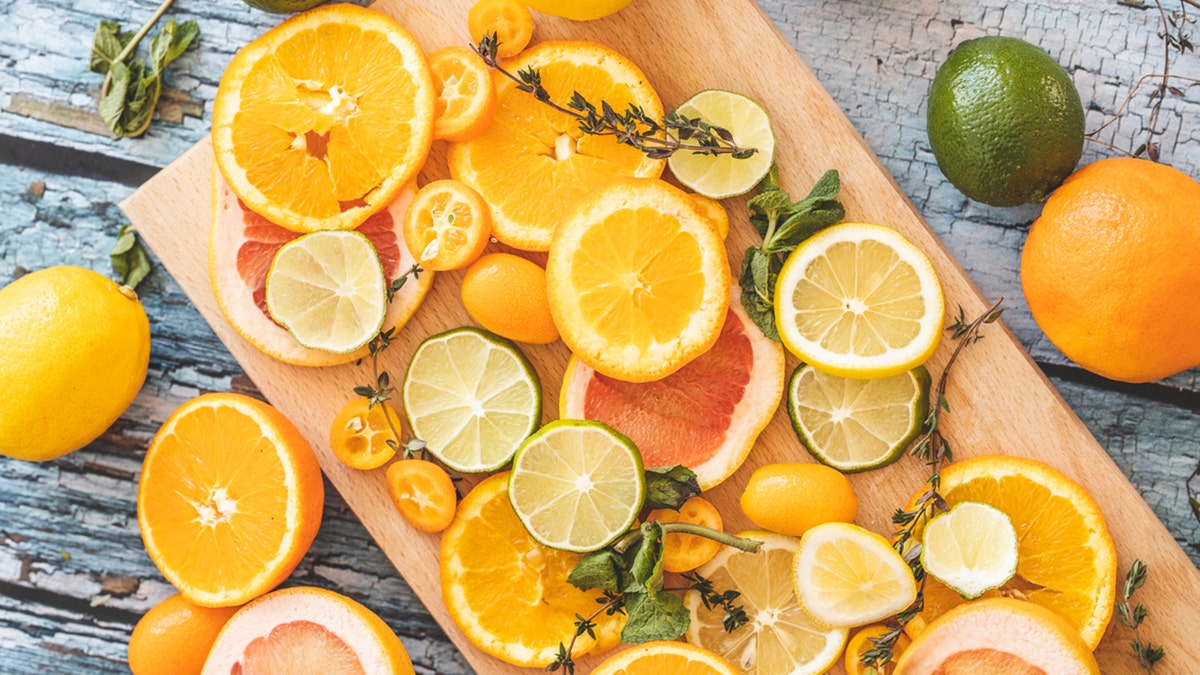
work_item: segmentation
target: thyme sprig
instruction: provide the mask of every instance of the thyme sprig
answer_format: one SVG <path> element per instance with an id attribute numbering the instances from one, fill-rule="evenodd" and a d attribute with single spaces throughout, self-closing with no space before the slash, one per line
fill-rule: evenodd
<path id="1" fill-rule="evenodd" d="M 1154 646 L 1148 641 L 1142 641 L 1139 629 L 1149 612 L 1140 601 L 1132 607 L 1130 602 L 1134 593 L 1146 583 L 1148 568 L 1140 559 L 1136 559 L 1132 564 L 1126 576 L 1122 591 L 1122 598 L 1115 608 L 1118 621 L 1124 626 L 1131 629 L 1134 634 L 1131 646 L 1140 666 L 1148 673 L 1154 673 L 1154 665 L 1165 657 L 1165 649 L 1162 645 Z"/>
<path id="2" fill-rule="evenodd" d="M 494 69 L 515 83 L 518 90 L 531 94 L 535 99 L 576 120 L 580 130 L 589 135 L 613 137 L 619 143 L 636 148 L 652 159 L 665 159 L 677 152 L 686 151 L 704 155 L 729 155 L 736 159 L 745 159 L 754 155 L 758 149 L 738 147 L 730 130 L 710 124 L 699 118 L 692 118 L 673 112 L 666 113 L 660 120 L 650 117 L 641 106 L 630 103 L 623 113 L 619 113 L 605 100 L 596 106 L 576 90 L 565 106 L 555 102 L 542 83 L 540 71 L 530 67 L 513 74 L 499 63 L 497 49 L 499 44 L 496 32 L 484 35 L 472 48 L 490 68 Z"/>
<path id="3" fill-rule="evenodd" d="M 915 539 L 915 533 L 920 530 L 935 516 L 950 509 L 940 493 L 941 467 L 953 460 L 952 448 L 942 433 L 942 414 L 950 412 L 950 406 L 945 394 L 951 370 L 964 349 L 983 338 L 980 331 L 984 325 L 993 323 L 1001 317 L 1003 297 L 976 318 L 969 321 L 960 305 L 956 321 L 945 329 L 956 344 L 931 395 L 931 405 L 920 434 L 909 450 L 909 454 L 924 462 L 931 469 L 926 488 L 910 510 L 897 509 L 891 520 L 900 528 L 893 537 L 893 546 L 902 556 L 911 569 L 918 584 L 917 598 L 887 624 L 888 631 L 880 637 L 870 638 L 873 647 L 862 655 L 861 660 L 868 668 L 868 673 L 891 661 L 896 643 L 908 623 L 923 611 L 926 574 L 920 559 L 922 544 Z"/>
<path id="4" fill-rule="evenodd" d="M 575 665 L 572 654 L 576 641 L 586 633 L 594 641 L 596 624 L 595 620 L 602 614 L 610 616 L 620 613 L 625 615 L 624 598 L 621 594 L 605 590 L 595 601 L 601 605 L 587 617 L 577 614 L 574 633 L 567 644 L 560 643 L 554 661 L 545 667 L 545 672 L 554 672 L 561 669 L 569 675 L 574 675 Z"/>
<path id="5" fill-rule="evenodd" d="M 696 590 L 700 595 L 701 601 L 706 609 L 711 610 L 720 607 L 725 612 L 722 618 L 723 629 L 730 633 L 748 622 L 749 618 L 743 606 L 739 605 L 734 602 L 740 596 L 740 592 L 732 589 L 722 592 L 715 590 L 713 582 L 698 573 L 683 574 L 683 578 L 690 582 L 689 590 Z"/>

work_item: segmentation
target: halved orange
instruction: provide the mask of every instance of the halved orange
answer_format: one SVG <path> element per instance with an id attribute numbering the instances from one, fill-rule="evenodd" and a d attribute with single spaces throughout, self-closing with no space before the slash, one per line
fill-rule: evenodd
<path id="1" fill-rule="evenodd" d="M 457 142 L 467 141 L 481 134 L 491 122 L 495 114 L 496 98 L 490 70 L 481 57 L 469 48 L 458 46 L 449 46 L 432 52 L 429 56 L 429 65 L 437 94 L 435 119 L 433 128 L 434 138 Z"/>
<path id="2" fill-rule="evenodd" d="M 629 382 L 643 382 L 665 378 L 711 348 L 719 337 L 730 302 L 730 273 L 724 244 L 716 229 L 685 192 L 657 179 L 627 179 L 614 181 L 596 190 L 555 232 L 547 263 L 547 290 L 552 316 L 564 342 L 579 359 L 602 375 Z"/>
<path id="3" fill-rule="evenodd" d="M 322 229 L 352 229 L 386 206 L 423 165 L 432 140 L 435 92 L 424 53 L 409 33 L 385 14 L 346 3 L 318 8 L 296 16 L 263 35 L 238 52 L 224 73 L 213 106 L 213 143 L 217 166 L 239 198 L 251 209 L 279 225 L 300 232 Z"/>
<path id="4" fill-rule="evenodd" d="M 205 394 L 183 404 L 167 419 L 152 441 L 143 462 L 138 494 L 138 520 L 146 551 L 167 580 L 188 600 L 198 605 L 214 607 L 244 604 L 283 582 L 305 555 L 321 523 L 324 493 L 320 469 L 312 450 L 298 430 L 279 411 L 256 399 L 232 393 Z"/>
<path id="5" fill-rule="evenodd" d="M 492 230 L 492 220 L 488 206 L 476 191 L 456 180 L 439 180 L 426 185 L 419 190 L 404 218 L 404 241 L 409 251 L 423 268 L 438 271 L 453 270 L 468 266 L 479 257 L 487 244 Z"/>
<path id="6" fill-rule="evenodd" d="M 578 203 L 607 182 L 619 177 L 660 177 L 665 161 L 648 159 L 640 150 L 618 143 L 610 136 L 586 135 L 575 119 L 518 90 L 512 81 L 499 75 L 494 77 L 498 105 L 496 114 L 487 130 L 474 140 L 450 146 L 449 165 L 451 176 L 475 188 L 492 207 L 495 237 L 501 242 L 522 250 L 547 251 L 555 228 Z M 564 106 L 575 91 L 597 106 L 605 100 L 621 113 L 630 103 L 640 106 L 648 116 L 658 119 L 662 114 L 662 103 L 637 66 L 612 49 L 596 43 L 576 41 L 539 42 L 504 65 L 513 73 L 532 67 L 541 73 L 542 83 L 554 100 Z"/>
<path id="7" fill-rule="evenodd" d="M 672 641 L 650 641 L 622 651 L 608 658 L 592 671 L 593 675 L 737 675 L 739 671 L 723 658 L 704 648 L 682 642 Z"/>

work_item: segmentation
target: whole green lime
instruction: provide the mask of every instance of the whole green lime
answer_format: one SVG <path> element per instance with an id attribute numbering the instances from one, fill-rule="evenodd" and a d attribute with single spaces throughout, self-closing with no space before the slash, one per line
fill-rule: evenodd
<path id="1" fill-rule="evenodd" d="M 927 129 L 932 150 L 944 175 L 969 198 L 994 206 L 1009 206 L 1041 201 L 1073 171 L 1081 155 L 1084 137 L 1084 113 L 1078 92 L 1065 70 L 1043 50 L 1020 39 L 990 36 L 965 41 L 957 46 L 935 75 L 928 101 Z"/>
<path id="2" fill-rule="evenodd" d="M 272 13 L 281 14 L 286 14 L 304 11 L 316 7 L 326 0 L 243 0 L 248 5 L 257 9 Z"/>

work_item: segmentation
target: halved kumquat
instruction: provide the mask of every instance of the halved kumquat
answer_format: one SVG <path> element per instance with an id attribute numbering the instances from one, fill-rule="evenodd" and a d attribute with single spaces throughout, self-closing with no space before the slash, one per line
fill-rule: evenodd
<path id="1" fill-rule="evenodd" d="M 463 143 L 481 134 L 493 120 L 496 107 L 496 97 L 489 68 L 480 56 L 469 48 L 458 46 L 450 46 L 435 51 L 429 55 L 429 65 L 437 95 L 435 116 L 433 130 L 434 138 Z"/>
<path id="2" fill-rule="evenodd" d="M 503 58 L 510 58 L 521 52 L 529 43 L 532 36 L 533 26 L 532 14 L 525 4 L 516 0 L 479 0 L 468 11 L 468 27 L 472 40 L 477 44 L 487 34 L 496 33 L 498 44 L 497 55 Z"/>
<path id="3" fill-rule="evenodd" d="M 436 271 L 455 270 L 469 265 L 480 256 L 490 237 L 492 224 L 489 207 L 475 190 L 456 180 L 438 180 L 421 188 L 405 216 L 404 229 L 404 241 L 410 252 L 423 268 Z"/>
<path id="4" fill-rule="evenodd" d="M 394 437 L 387 416 L 395 426 L 400 424 L 397 412 L 386 402 L 372 406 L 368 398 L 357 397 L 342 407 L 335 417 L 330 429 L 330 445 L 334 455 L 343 463 L 355 469 L 368 470 L 378 468 L 393 458 L 396 453 L 386 442 Z"/>
<path id="5" fill-rule="evenodd" d="M 392 464 L 387 470 L 387 481 L 389 494 L 396 508 L 409 524 L 424 532 L 440 532 L 450 525 L 455 515 L 457 500 L 453 482 L 446 471 L 433 462 L 417 459 L 405 459 Z"/>
<path id="6" fill-rule="evenodd" d="M 663 566 L 666 571 L 674 573 L 690 572 L 711 560 L 720 550 L 721 544 L 714 540 L 696 535 L 677 533 L 669 533 L 664 536 L 663 551 Z M 720 531 L 724 525 L 720 514 L 712 503 L 700 496 L 689 498 L 678 510 L 670 509 L 657 509 L 650 512 L 646 517 L 647 522 L 654 520 L 664 523 L 681 522 L 704 526 Z"/>

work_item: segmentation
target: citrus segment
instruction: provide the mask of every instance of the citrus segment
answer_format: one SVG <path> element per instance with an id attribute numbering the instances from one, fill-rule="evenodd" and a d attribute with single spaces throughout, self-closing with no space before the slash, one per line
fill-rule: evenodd
<path id="1" fill-rule="evenodd" d="M 574 634 L 576 615 L 588 616 L 597 608 L 600 591 L 582 592 L 567 582 L 567 577 L 579 559 L 579 555 L 547 548 L 533 540 L 514 512 L 507 493 L 508 474 L 497 474 L 481 482 L 461 500 L 455 519 L 442 536 L 440 560 L 441 588 L 449 615 L 471 643 L 491 655 L 518 666 L 543 668 L 554 660 L 559 645 Z M 618 644 L 625 617 L 603 615 L 596 620 L 595 637 L 585 633 L 575 642 L 574 655 L 579 656 L 602 651 Z"/>
<path id="2" fill-rule="evenodd" d="M 469 48 L 450 45 L 429 54 L 429 66 L 437 95 L 433 128 L 434 138 L 457 142 L 467 141 L 477 136 L 487 128 L 495 113 L 496 99 L 489 68 L 480 56 Z"/>
<path id="3" fill-rule="evenodd" d="M 836 376 L 866 379 L 881 378 L 899 374 L 924 363 L 938 345 L 944 312 L 942 288 L 926 255 L 893 229 L 871 224 L 845 223 L 827 228 L 804 242 L 790 254 L 779 276 L 775 292 L 776 319 L 781 338 L 790 351 L 814 367 Z"/>
<path id="4" fill-rule="evenodd" d="M 698 591 L 689 591 L 684 599 L 691 613 L 691 623 L 686 636 L 689 642 L 713 651 L 728 660 L 743 675 L 817 675 L 825 672 L 835 664 L 846 642 L 847 629 L 824 626 L 802 612 L 791 586 L 792 562 L 799 541 L 793 537 L 763 532 L 744 532 L 738 535 L 761 541 L 762 545 L 756 553 L 747 553 L 731 547 L 724 547 L 715 558 L 698 570 L 698 574 L 711 581 L 715 589 L 740 592 L 737 602 L 743 606 L 751 622 L 730 632 L 723 628 L 723 607 L 705 608 Z"/>
<path id="5" fill-rule="evenodd" d="M 884 619 L 908 607 L 917 598 L 917 587 L 910 567 L 883 537 L 853 524 L 832 522 L 815 526 L 805 532 L 795 558 L 794 575 L 795 592 L 803 609 L 816 619 L 829 625 L 856 626 Z"/>
<path id="6" fill-rule="evenodd" d="M 240 50 L 223 74 L 213 107 L 213 141 L 216 163 L 233 190 L 250 209 L 287 228 L 301 232 L 332 228 L 352 229 L 391 202 L 422 166 L 432 139 L 435 92 L 424 54 L 414 39 L 392 19 L 379 12 L 345 3 L 312 10 L 284 22 Z"/>
<path id="7" fill-rule="evenodd" d="M 495 238 L 520 250 L 547 251 L 556 225 L 568 217 L 578 202 L 609 181 L 621 177 L 659 177 L 665 161 L 648 159 L 640 150 L 617 143 L 611 136 L 586 135 L 575 120 L 518 89 L 512 81 L 496 75 L 497 112 L 485 133 L 468 142 L 452 145 L 449 152 L 450 175 L 476 189 L 492 208 Z M 607 47 L 592 42 L 541 42 L 504 65 L 512 72 L 533 68 L 541 73 L 542 83 L 555 101 L 565 103 L 575 91 L 596 104 L 605 100 L 620 112 L 630 104 L 638 105 L 653 119 L 662 115 L 661 101 L 634 63 Z"/>
<path id="8" fill-rule="evenodd" d="M 461 296 L 464 307 L 472 318 L 486 329 L 513 340 L 533 344 L 548 344 L 559 340 L 559 332 L 552 317 L 547 296 L 546 271 L 536 263 L 511 253 L 492 253 L 483 256 L 470 265 L 462 279 Z"/>
<path id="9" fill-rule="evenodd" d="M 320 673 L 324 675 L 413 675 L 414 671 L 403 644 L 382 619 L 356 601 L 328 590 L 303 586 L 284 589 L 267 594 L 238 611 L 222 630 L 204 666 L 203 675 L 274 675 L 280 673 Z"/>
<path id="10" fill-rule="evenodd" d="M 138 521 L 147 552 L 165 577 L 191 602 L 206 606 L 236 606 L 255 598 L 285 580 L 306 552 L 320 526 L 324 493 L 320 470 L 312 451 L 300 433 L 282 414 L 261 401 L 237 394 L 206 394 L 184 403 L 164 423 L 149 446 L 143 464 L 138 493 Z"/>
<path id="11" fill-rule="evenodd" d="M 494 471 L 507 463 L 527 436 L 537 429 L 541 418 L 541 391 L 536 372 L 517 348 L 504 339 L 473 328 L 459 328 L 428 338 L 417 347 L 408 367 L 402 389 L 405 410 L 414 436 L 426 442 L 426 449 L 441 462 L 458 471 L 469 472 Z"/>
<path id="12" fill-rule="evenodd" d="M 265 282 L 270 265 L 279 248 L 302 235 L 276 225 L 244 207 L 214 167 L 214 213 L 209 242 L 209 274 L 218 306 L 236 332 L 245 340 L 272 358 L 296 365 L 327 366 L 353 361 L 368 355 L 365 348 L 346 354 L 338 354 L 302 347 L 287 330 L 270 318 L 265 302 Z M 415 193 L 415 188 L 411 184 L 385 209 L 373 215 L 355 230 L 369 239 L 379 255 L 388 285 L 417 263 L 404 244 L 402 226 L 407 209 Z M 408 280 L 392 299 L 384 323 L 384 329 L 402 327 L 418 308 L 432 284 L 434 273 L 426 272 Z"/>
<path id="13" fill-rule="evenodd" d="M 1028 675 L 1051 673 L 1058 675 L 1099 675 L 1100 669 L 1093 654 L 1072 626 L 1050 610 L 1030 602 L 1009 598 L 993 598 L 964 605 L 949 612 L 927 626 L 900 657 L 895 671 L 897 675 L 924 675 L 931 673 L 950 675 L 971 675 L 985 673 Z"/>
<path id="14" fill-rule="evenodd" d="M 758 436 L 772 418 L 782 396 L 785 361 L 782 345 L 763 336 L 746 314 L 738 299 L 740 292 L 735 290 L 720 334 L 713 347 L 662 380 L 640 383 L 626 382 L 603 375 L 576 358 L 571 359 L 564 374 L 560 402 L 560 417 L 599 420 L 628 436 L 637 445 L 647 467 L 659 467 L 682 464 L 694 470 L 701 488 L 707 490 L 721 483 L 743 463 Z"/>
<path id="15" fill-rule="evenodd" d="M 485 35 L 495 33 L 498 45 L 496 54 L 502 58 L 510 58 L 520 53 L 528 44 L 532 36 L 533 26 L 532 16 L 528 7 L 517 0 L 477 0 L 471 7 L 467 16 L 469 33 L 474 43 L 478 44 Z"/>
<path id="16" fill-rule="evenodd" d="M 524 442 L 514 458 L 509 483 L 509 497 L 516 514 L 534 539 L 551 548 L 577 552 L 589 552 L 601 548 L 629 529 L 641 509 L 646 494 L 642 460 L 635 446 L 628 439 L 601 423 L 575 420 L 558 420 L 548 424 Z"/>
<path id="17" fill-rule="evenodd" d="M 1075 626 L 1090 649 L 1098 646 L 1113 612 L 1117 579 L 1116 552 L 1099 506 L 1082 487 L 1054 468 L 1032 459 L 996 455 L 970 458 L 948 465 L 941 472 L 941 493 L 950 506 L 966 501 L 986 503 L 1006 513 L 1015 527 L 1019 544 L 1016 577 L 997 593 L 1009 593 L 1049 608 Z M 920 617 L 927 623 L 965 600 L 934 579 L 927 580 L 925 610 Z"/>
<path id="18" fill-rule="evenodd" d="M 423 268 L 438 271 L 460 269 L 475 261 L 486 247 L 491 231 L 491 218 L 488 206 L 475 191 L 459 182 L 451 180 L 439 180 L 426 185 L 419 190 L 404 219 L 404 241 L 410 252 Z"/>
<path id="19" fill-rule="evenodd" d="M 720 90 L 705 90 L 693 96 L 676 108 L 675 114 L 688 119 L 699 119 L 712 126 L 719 127 L 731 133 L 734 144 L 743 149 L 756 149 L 755 154 L 745 158 L 735 158 L 729 154 L 712 155 L 689 151 L 677 151 L 667 160 L 672 174 L 684 185 L 700 194 L 713 199 L 724 199 L 749 192 L 764 177 L 772 165 L 775 140 L 766 111 L 756 102 L 741 94 Z"/>
<path id="20" fill-rule="evenodd" d="M 855 472 L 879 468 L 897 460 L 920 431 L 928 413 L 929 373 L 921 366 L 899 375 L 873 380 L 857 380 L 828 374 L 802 363 L 794 372 L 788 386 L 788 411 L 793 428 L 801 442 L 817 460 L 840 471 Z"/>
<path id="21" fill-rule="evenodd" d="M 730 300 L 730 273 L 723 242 L 686 194 L 662 181 L 647 179 L 614 181 L 594 193 L 557 229 L 547 262 L 547 287 L 551 312 L 565 343 L 578 358 L 603 375 L 629 382 L 643 382 L 665 378 L 711 348 L 720 335 Z"/>
<path id="22" fill-rule="evenodd" d="M 342 463 L 359 470 L 370 470 L 380 467 L 392 459 L 396 453 L 387 442 L 394 439 L 388 417 L 393 425 L 399 425 L 399 417 L 395 410 L 386 402 L 370 405 L 370 399 L 358 397 L 345 404 L 339 411 L 330 426 L 330 446 L 333 453 Z"/>
<path id="23" fill-rule="evenodd" d="M 592 675 L 738 675 L 738 671 L 722 658 L 707 650 L 690 644 L 672 641 L 651 641 L 619 652 L 608 658 L 592 671 Z"/>
<path id="24" fill-rule="evenodd" d="M 947 513 L 936 516 L 925 526 L 922 541 L 921 562 L 927 573 L 968 599 L 978 598 L 986 591 L 1000 587 L 1011 579 L 1016 572 L 1018 561 L 1018 544 L 1016 532 L 1009 517 L 1001 511 L 989 505 L 973 502 L 960 502 Z"/>
<path id="25" fill-rule="evenodd" d="M 270 317 L 286 328 L 303 347 L 337 353 L 349 353 L 361 348 L 380 332 L 387 310 L 387 286 L 382 264 L 372 244 L 364 235 L 351 231 L 321 231 L 306 235 L 290 242 L 279 249 L 267 274 L 265 296 Z"/>

